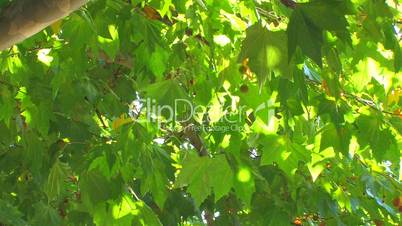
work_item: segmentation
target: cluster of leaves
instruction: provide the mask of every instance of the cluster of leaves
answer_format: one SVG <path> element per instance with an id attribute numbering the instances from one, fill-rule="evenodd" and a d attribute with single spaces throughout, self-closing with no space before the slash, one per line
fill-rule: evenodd
<path id="1" fill-rule="evenodd" d="M 162 0 L 94 0 L 82 9 L 34 36 L 0 54 L 0 225 L 201 225 L 398 225 L 401 219 L 400 157 L 402 144 L 402 125 L 400 109 L 402 105 L 401 7 L 396 0 L 315 0 L 295 3 L 276 0 Z M 162 117 L 158 123 L 148 119 L 147 107 L 137 103 L 145 98 L 153 98 L 161 105 L 172 105 L 176 99 L 185 99 L 203 109 L 186 123 L 169 121 Z M 187 117 L 188 109 L 183 108 L 175 113 L 180 117 Z M 213 129 L 189 130 L 201 126 Z M 232 128 L 223 131 L 212 128 Z"/>

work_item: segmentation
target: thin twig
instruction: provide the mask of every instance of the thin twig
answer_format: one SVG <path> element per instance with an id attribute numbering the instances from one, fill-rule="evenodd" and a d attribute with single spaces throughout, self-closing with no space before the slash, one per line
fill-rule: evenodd
<path id="1" fill-rule="evenodd" d="M 378 108 L 375 104 L 374 101 L 365 99 L 358 96 L 354 94 L 348 93 L 341 89 L 341 92 L 342 90 L 341 96 L 346 98 L 347 99 L 352 100 L 359 103 L 369 107 L 374 110 L 380 112 L 384 114 L 390 115 L 395 117 L 399 117 L 402 115 L 398 113 L 395 113 Z M 307 78 L 305 78 L 308 83 L 316 87 L 322 84 L 318 81 L 310 79 L 306 77 Z"/>
<path id="2" fill-rule="evenodd" d="M 141 201 L 141 200 L 135 192 L 129 185 L 128 187 L 127 187 L 129 192 L 134 196 L 137 201 Z"/>
<path id="3" fill-rule="evenodd" d="M 377 107 L 374 103 L 374 101 L 364 99 L 353 94 L 348 93 L 344 92 L 343 91 L 343 96 L 350 98 L 348 99 L 352 99 L 356 101 L 358 101 L 357 102 L 369 107 L 372 109 L 382 113 L 390 115 L 400 117 L 398 116 L 402 116 L 398 113 L 394 113 L 389 111 L 383 110 Z"/>

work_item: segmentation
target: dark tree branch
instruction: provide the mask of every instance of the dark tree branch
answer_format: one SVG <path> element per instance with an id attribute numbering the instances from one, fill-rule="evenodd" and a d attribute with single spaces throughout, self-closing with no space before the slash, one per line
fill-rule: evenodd
<path id="1" fill-rule="evenodd" d="M 0 51 L 10 47 L 28 38 L 42 30 L 56 21 L 61 19 L 68 15 L 72 12 L 76 10 L 87 2 L 87 0 L 18 0 L 13 3 L 7 8 L 3 10 L 0 16 Z"/>
<path id="2" fill-rule="evenodd" d="M 197 126 L 190 122 L 185 121 L 187 122 L 183 122 L 182 125 L 184 127 L 183 132 L 183 137 L 187 138 L 189 141 L 194 147 L 198 152 L 199 156 L 208 156 L 208 151 L 204 145 L 202 140 L 198 133 L 198 132 L 196 127 Z"/>
<path id="3" fill-rule="evenodd" d="M 288 8 L 292 8 L 292 9 L 296 8 L 297 4 L 295 1 L 291 0 L 280 0 L 282 4 L 288 7 Z"/>

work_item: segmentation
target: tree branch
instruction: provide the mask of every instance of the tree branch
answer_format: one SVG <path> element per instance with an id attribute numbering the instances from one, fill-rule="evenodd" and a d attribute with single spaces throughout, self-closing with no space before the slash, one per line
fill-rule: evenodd
<path id="1" fill-rule="evenodd" d="M 374 101 L 364 99 L 353 94 L 351 94 L 343 92 L 343 95 L 348 98 L 351 99 L 352 99 L 359 103 L 369 107 L 374 110 L 380 112 L 384 114 L 390 115 L 396 117 L 401 116 L 401 114 L 399 113 L 395 113 L 378 108 L 375 104 Z"/>
<path id="2" fill-rule="evenodd" d="M 292 8 L 292 9 L 296 8 L 297 4 L 295 1 L 291 0 L 280 0 L 282 4 L 288 7 L 288 8 Z"/>
<path id="3" fill-rule="evenodd" d="M 56 21 L 61 19 L 73 12 L 86 3 L 88 0 L 18 0 L 3 11 L 0 17 L 0 51 L 10 47 L 32 36 Z"/>
<path id="4" fill-rule="evenodd" d="M 199 156 L 207 156 L 210 154 L 204 145 L 204 144 L 201 138 L 197 132 L 197 130 L 196 125 L 188 121 L 184 122 L 182 122 L 182 126 L 184 127 L 183 132 L 183 137 L 187 138 L 189 140 L 190 144 L 194 146 L 194 147 L 198 152 Z"/>
<path id="5" fill-rule="evenodd" d="M 401 113 L 399 113 L 387 111 L 377 107 L 374 102 L 375 101 L 369 100 L 367 100 L 357 96 L 354 94 L 348 93 L 344 90 L 341 87 L 341 97 L 343 97 L 343 100 L 347 100 L 354 101 L 363 105 L 366 106 L 370 107 L 370 108 L 383 114 L 389 115 L 395 117 L 401 117 L 402 115 Z M 305 81 L 314 86 L 317 87 L 322 85 L 321 82 L 310 79 L 306 77 L 305 80 Z"/>

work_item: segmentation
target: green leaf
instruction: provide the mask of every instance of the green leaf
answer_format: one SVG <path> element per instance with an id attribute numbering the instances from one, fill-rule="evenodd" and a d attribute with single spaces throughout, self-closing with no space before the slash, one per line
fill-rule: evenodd
<path id="1" fill-rule="evenodd" d="M 152 210 L 146 203 L 142 202 L 137 202 L 138 209 L 139 209 L 141 214 L 137 215 L 134 219 L 134 225 L 151 226 L 162 226 L 162 224 L 155 213 Z"/>
<path id="2" fill-rule="evenodd" d="M 23 214 L 15 207 L 6 201 L 0 199 L 0 222 L 1 222 L 8 225 L 19 226 L 27 226 L 28 224 L 22 218 Z"/>
<path id="3" fill-rule="evenodd" d="M 167 180 L 166 179 L 160 172 L 156 171 L 145 177 L 145 180 L 141 187 L 142 193 L 146 193 L 146 192 L 150 191 L 155 201 L 160 208 L 163 208 L 165 202 L 167 197 L 167 193 L 166 184 Z"/>
<path id="4" fill-rule="evenodd" d="M 114 181 L 108 180 L 106 176 L 105 176 L 100 172 L 95 169 L 90 171 L 83 173 L 80 178 L 80 182 L 81 194 L 84 200 L 86 199 L 94 205 L 101 202 L 111 199 L 117 196 L 120 190 L 120 186 L 119 181 Z"/>
<path id="5" fill-rule="evenodd" d="M 299 165 L 299 162 L 307 162 L 310 158 L 310 153 L 307 152 L 305 148 L 300 145 L 293 143 L 287 138 L 278 136 L 271 135 L 262 137 L 259 142 L 263 145 L 263 153 L 261 161 L 261 165 L 277 164 L 279 168 L 283 170 L 289 177 L 293 177 L 295 171 Z"/>
<path id="6" fill-rule="evenodd" d="M 325 54 L 327 59 L 327 62 L 332 71 L 336 73 L 341 73 L 342 71 L 342 63 L 341 63 L 338 51 L 334 48 L 330 48 L 328 47 L 323 50 L 325 50 Z"/>
<path id="7" fill-rule="evenodd" d="M 167 163 L 162 160 L 166 159 L 169 162 L 169 158 L 166 157 L 164 151 L 158 147 L 154 147 L 150 150 L 147 148 L 143 151 L 150 152 L 154 155 L 141 158 L 141 163 L 142 173 L 141 177 L 143 178 L 143 182 L 141 184 L 141 190 L 140 188 L 142 194 L 150 193 L 155 201 L 156 204 L 161 208 L 163 208 L 166 200 L 168 196 L 168 191 L 167 186 L 169 182 L 167 176 L 169 173 L 170 168 L 166 167 Z M 157 159 L 161 161 L 154 161 L 152 160 Z"/>
<path id="8" fill-rule="evenodd" d="M 183 113 L 189 106 L 188 97 L 186 93 L 181 85 L 176 79 L 170 79 L 160 82 L 149 85 L 145 90 L 147 97 L 151 98 L 156 101 L 156 104 L 163 108 L 161 110 L 162 115 L 166 117 L 172 116 L 171 113 L 176 113 L 171 111 L 177 111 L 176 114 Z"/>
<path id="9" fill-rule="evenodd" d="M 402 134 L 402 119 L 400 117 L 396 116 L 397 117 L 392 117 L 390 120 L 390 122 L 395 129 L 396 129 L 399 134 Z"/>
<path id="10" fill-rule="evenodd" d="M 282 106 L 284 107 L 295 115 L 299 115 L 303 113 L 304 111 L 301 104 L 302 102 L 298 100 L 302 98 L 299 97 L 303 97 L 305 102 L 306 100 L 307 102 L 307 97 L 304 89 L 303 86 L 304 81 L 301 81 L 304 79 L 302 74 L 299 72 L 295 71 L 293 76 L 297 78 L 295 80 L 296 84 L 292 82 L 287 79 L 280 79 L 278 88 L 279 92 L 279 98 Z"/>
<path id="11" fill-rule="evenodd" d="M 340 152 L 347 156 L 349 155 L 349 145 L 351 137 L 351 135 L 348 129 L 344 127 L 337 128 L 331 123 L 323 127 L 322 136 L 320 147 L 320 150 L 324 150 L 329 147 L 333 147 L 335 150 Z"/>
<path id="12" fill-rule="evenodd" d="M 233 173 L 224 156 L 222 155 L 212 159 L 207 157 L 200 157 L 193 155 L 188 155 L 183 163 L 183 167 L 177 179 L 176 184 L 179 187 L 188 186 L 188 192 L 191 194 L 195 201 L 198 207 L 213 191 L 215 195 L 215 200 L 218 200 L 229 192 L 233 182 Z"/>
<path id="13" fill-rule="evenodd" d="M 56 198 L 66 190 L 66 185 L 65 181 L 67 180 L 69 173 L 70 169 L 68 165 L 57 160 L 54 164 L 50 171 L 45 189 L 46 193 L 48 196 L 49 200 Z"/>
<path id="14" fill-rule="evenodd" d="M 375 116 L 371 115 L 370 116 L 366 115 L 361 115 L 357 120 L 357 124 L 359 128 L 359 132 L 358 137 L 359 143 L 363 146 L 369 144 L 373 151 L 373 156 L 379 161 L 385 160 L 389 158 L 389 159 L 393 159 L 397 158 L 401 154 L 398 150 L 396 141 L 394 136 L 389 129 L 381 128 L 382 124 L 381 119 Z"/>
<path id="15" fill-rule="evenodd" d="M 59 225 L 63 222 L 59 214 L 55 208 L 49 205 L 43 204 L 45 203 L 40 202 L 40 203 L 35 204 L 35 214 L 33 220 L 33 225 L 38 226 L 44 225 L 55 226 Z"/>
<path id="16" fill-rule="evenodd" d="M 41 168 L 42 168 L 43 164 L 43 160 L 45 153 L 45 147 L 43 143 L 34 133 L 30 132 L 29 132 L 23 137 L 24 139 L 24 147 L 26 148 L 26 152 L 23 157 L 24 160 L 31 170 L 33 174 L 39 174 Z"/>
<path id="17" fill-rule="evenodd" d="M 298 7 L 302 11 L 304 16 L 316 26 L 321 29 L 333 32 L 347 43 L 351 43 L 350 35 L 347 29 L 348 24 L 346 20 L 345 15 L 347 12 L 346 5 L 346 1 L 326 0 L 320 0 L 316 1 L 302 4 Z"/>
<path id="18" fill-rule="evenodd" d="M 233 173 L 224 155 L 220 155 L 220 156 L 215 157 L 209 167 L 210 176 L 210 180 L 209 183 L 212 188 L 214 193 L 215 201 L 217 201 L 227 194 L 230 190 L 232 186 L 233 182 Z"/>
<path id="19" fill-rule="evenodd" d="M 106 207 L 105 205 L 100 205 L 96 210 L 94 222 L 98 225 L 128 226 L 132 225 L 136 225 L 147 226 L 147 225 L 154 226 L 161 226 L 161 223 L 155 214 L 150 208 L 147 204 L 141 201 L 134 201 L 133 198 L 127 195 L 124 195 L 116 201 L 112 203 L 110 207 Z"/>
<path id="20" fill-rule="evenodd" d="M 0 103 L 0 121 L 2 120 L 8 125 L 10 124 L 10 120 L 14 112 L 15 107 L 15 103 L 16 104 L 11 92 L 6 88 L 4 87 L 0 87 L 0 96 L 1 94 Z"/>
<path id="21" fill-rule="evenodd" d="M 238 169 L 236 173 L 236 178 L 234 184 L 234 188 L 236 195 L 237 196 L 242 200 L 247 207 L 250 207 L 252 198 L 254 193 L 256 190 L 256 188 L 254 176 L 251 168 L 242 164 L 239 164 Z"/>
<path id="22" fill-rule="evenodd" d="M 367 87 L 366 86 L 371 80 L 372 79 L 371 75 L 371 71 L 372 71 L 376 70 L 375 66 L 375 62 L 370 58 L 366 58 L 358 63 L 356 66 L 357 68 L 357 72 L 352 76 L 351 80 L 354 87 L 357 91 L 360 91 Z"/>
<path id="23" fill-rule="evenodd" d="M 120 46 L 119 36 L 118 31 L 115 25 L 109 25 L 108 27 L 109 33 L 111 38 L 101 37 L 103 36 L 98 36 L 98 41 L 101 49 L 106 52 L 106 53 L 111 60 L 114 60 L 119 50 Z"/>
<path id="24" fill-rule="evenodd" d="M 169 57 L 169 54 L 163 49 L 158 46 L 151 55 L 150 60 L 148 66 L 153 73 L 158 79 L 162 79 L 164 76 L 164 72 L 166 71 L 167 65 L 167 61 Z"/>
<path id="25" fill-rule="evenodd" d="M 270 80 L 271 71 L 283 76 L 289 76 L 287 49 L 287 44 L 286 46 L 287 38 L 285 32 L 281 31 L 272 32 L 260 24 L 256 24 L 248 28 L 246 32 L 246 37 L 242 44 L 242 48 L 238 60 L 241 62 L 248 58 L 249 60 L 249 66 L 252 71 L 256 73 L 260 86 L 266 82 L 264 81 Z"/>
<path id="26" fill-rule="evenodd" d="M 322 60 L 321 49 L 323 42 L 323 37 L 322 30 L 318 27 L 310 22 L 306 17 L 303 11 L 298 7 L 292 14 L 288 26 L 287 30 L 288 40 L 288 52 L 289 60 L 290 62 L 296 51 L 297 47 L 300 47 L 304 54 L 309 57 L 313 60 L 320 66 L 322 66 Z"/>

